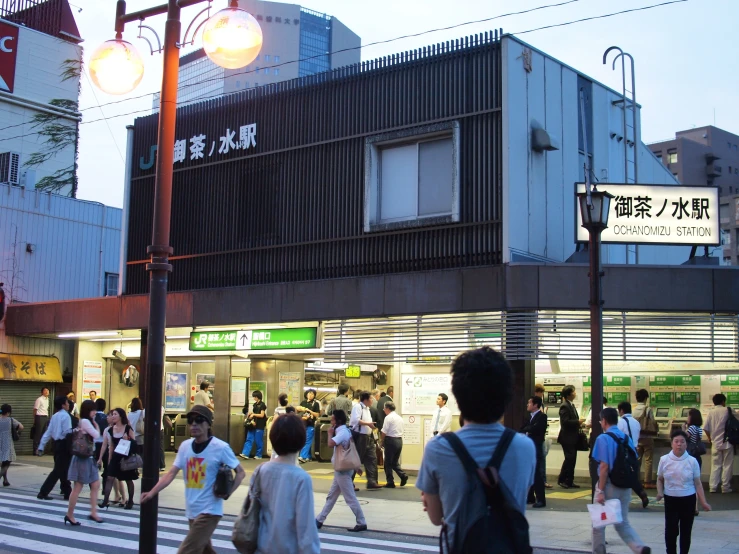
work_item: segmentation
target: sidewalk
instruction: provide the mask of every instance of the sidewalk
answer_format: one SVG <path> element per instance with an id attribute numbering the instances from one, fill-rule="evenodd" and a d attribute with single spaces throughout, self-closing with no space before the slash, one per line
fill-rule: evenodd
<path id="1" fill-rule="evenodd" d="M 591 531 L 588 514 L 581 506 L 573 506 L 573 511 L 527 511 L 527 517 L 530 523 L 532 545 L 537 547 L 536 554 L 548 554 L 552 552 L 590 552 L 591 545 L 590 538 Z M 439 528 L 431 524 L 419 501 L 375 499 L 364 496 L 359 499 L 370 528 L 397 533 L 438 537 Z M 692 541 L 695 551 L 701 554 L 739 554 L 739 544 L 736 540 L 737 511 L 726 510 L 708 513 L 702 512 L 695 521 Z M 50 470 L 52 461 L 50 457 L 36 458 L 29 456 L 22 456 L 10 467 L 9 478 L 13 488 L 35 493 Z M 645 542 L 657 553 L 664 550 L 664 511 L 636 509 L 629 513 L 632 524 Z M 180 476 L 159 495 L 159 506 L 176 509 L 182 509 L 184 495 L 184 484 Z M 355 523 L 351 512 L 340 499 L 325 523 L 330 526 L 351 527 Z M 247 475 L 241 490 L 225 503 L 225 514 L 238 514 L 245 496 L 250 475 Z M 607 529 L 608 554 L 627 554 L 631 552 L 621 541 L 613 529 Z M 316 512 L 320 511 L 324 502 L 324 493 L 316 493 L 314 497 Z M 139 483 L 136 483 L 136 502 L 138 503 Z M 59 491 L 57 486 L 52 494 L 56 495 Z M 713 495 L 709 495 L 709 504 Z M 406 491 L 410 494 L 416 491 Z"/>

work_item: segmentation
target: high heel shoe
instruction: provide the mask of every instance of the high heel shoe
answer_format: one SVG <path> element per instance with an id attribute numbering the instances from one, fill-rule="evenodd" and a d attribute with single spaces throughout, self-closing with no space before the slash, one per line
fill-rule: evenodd
<path id="1" fill-rule="evenodd" d="M 98 507 L 101 509 L 105 509 L 107 510 L 109 506 L 109 502 L 102 502 L 98 504 Z"/>
<path id="2" fill-rule="evenodd" d="M 94 518 L 91 514 L 90 516 L 89 514 L 88 519 L 93 521 L 99 524 L 103 523 L 104 520 L 100 518 Z"/>
<path id="3" fill-rule="evenodd" d="M 129 500 L 126 504 L 125 503 L 124 510 L 131 510 L 134 504 L 133 500 Z"/>
<path id="4" fill-rule="evenodd" d="M 64 518 L 64 525 L 66 526 L 67 522 L 68 523 L 72 526 L 80 526 L 81 524 L 80 522 L 76 521 L 72 521 L 69 517 L 65 515 Z"/>

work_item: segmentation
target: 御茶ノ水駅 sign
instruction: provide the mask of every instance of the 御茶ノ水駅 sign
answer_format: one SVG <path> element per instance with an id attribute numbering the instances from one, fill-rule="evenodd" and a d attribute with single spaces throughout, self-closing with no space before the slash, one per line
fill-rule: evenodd
<path id="1" fill-rule="evenodd" d="M 698 186 L 627 184 L 597 183 L 598 191 L 612 193 L 608 221 L 608 226 L 601 234 L 602 243 L 682 245 L 720 245 L 719 191 L 717 187 Z M 588 242 L 588 231 L 582 227 L 582 216 L 577 206 L 576 241 Z M 585 184 L 577 183 L 577 193 L 585 192 Z"/>
<path id="2" fill-rule="evenodd" d="M 245 350 L 311 349 L 316 347 L 317 327 L 308 328 L 294 328 L 255 330 L 191 332 L 190 337 L 190 351 L 222 351 Z"/>

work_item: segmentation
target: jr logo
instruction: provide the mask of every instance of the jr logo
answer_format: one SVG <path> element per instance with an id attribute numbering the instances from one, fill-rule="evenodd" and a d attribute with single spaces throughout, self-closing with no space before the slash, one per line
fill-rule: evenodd
<path id="1" fill-rule="evenodd" d="M 154 165 L 156 158 L 156 154 L 158 147 L 157 145 L 153 145 L 150 147 L 149 160 L 145 161 L 143 156 L 140 157 L 140 170 L 146 170 L 151 169 Z"/>

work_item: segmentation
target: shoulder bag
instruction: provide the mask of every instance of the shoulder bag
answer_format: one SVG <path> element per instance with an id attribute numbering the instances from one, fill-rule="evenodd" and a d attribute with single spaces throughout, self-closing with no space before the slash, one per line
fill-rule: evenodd
<path id="1" fill-rule="evenodd" d="M 343 471 L 356 470 L 361 467 L 360 457 L 359 456 L 353 438 L 350 438 L 348 447 L 344 447 L 338 444 L 335 450 L 333 464 L 335 471 Z"/>
<path id="2" fill-rule="evenodd" d="M 72 432 L 73 436 L 71 446 L 71 455 L 83 458 L 88 458 L 92 456 L 94 451 L 94 444 L 90 437 L 90 436 L 79 427 Z"/>
<path id="3" fill-rule="evenodd" d="M 253 554 L 257 551 L 261 507 L 260 494 L 261 494 L 260 477 L 260 470 L 257 469 L 253 485 L 250 489 L 241 511 L 234 523 L 232 535 L 232 542 L 237 551 L 242 554 Z"/>
<path id="4" fill-rule="evenodd" d="M 120 463 L 121 470 L 126 471 L 130 471 L 139 469 L 143 467 L 143 459 L 137 452 L 137 443 L 128 439 L 131 431 L 131 427 L 127 425 L 125 429 L 125 433 L 119 442 L 119 446 L 125 441 L 129 443 L 127 451 Z"/>
<path id="5" fill-rule="evenodd" d="M 222 463 L 220 466 L 213 485 L 213 492 L 216 497 L 224 499 L 227 499 L 230 494 L 234 480 L 233 470 L 228 466 Z"/>
<path id="6" fill-rule="evenodd" d="M 12 439 L 15 443 L 16 442 L 20 439 L 20 431 L 18 428 L 18 426 L 14 425 L 15 421 L 11 416 L 10 420 L 11 426 L 11 433 Z"/>

